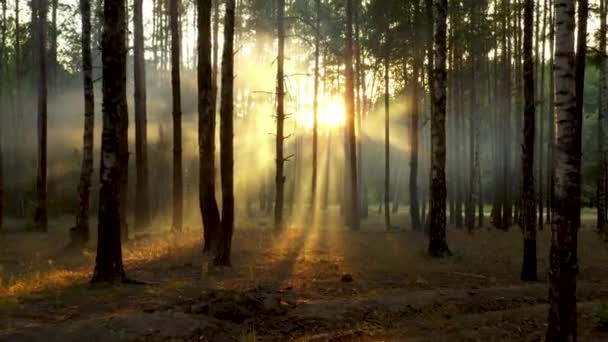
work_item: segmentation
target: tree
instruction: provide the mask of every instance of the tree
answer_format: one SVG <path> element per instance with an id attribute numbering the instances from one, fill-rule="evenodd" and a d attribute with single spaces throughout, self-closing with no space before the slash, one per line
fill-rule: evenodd
<path id="1" fill-rule="evenodd" d="M 524 5 L 524 37 L 523 46 L 524 68 L 523 74 L 524 84 L 524 94 L 525 102 L 523 135 L 524 133 L 524 142 L 522 150 L 522 182 L 523 188 L 521 194 L 521 208 L 523 216 L 521 220 L 524 237 L 524 250 L 521 279 L 525 281 L 537 281 L 536 240 L 536 208 L 534 188 L 534 166 L 535 115 L 534 66 L 532 53 L 533 29 L 533 19 L 534 5 L 533 0 L 525 0 Z"/>
<path id="2" fill-rule="evenodd" d="M 38 162 L 37 167 L 36 190 L 37 194 L 35 215 L 34 220 L 36 230 L 46 232 L 48 228 L 47 199 L 47 90 L 47 69 L 46 46 L 46 24 L 47 4 L 47 0 L 33 0 L 38 2 L 37 6 L 36 17 L 38 52 L 38 102 Z"/>
<path id="3" fill-rule="evenodd" d="M 7 60 L 6 47 L 7 23 L 7 0 L 2 0 L 1 4 L 2 16 L 2 20 L 1 24 L 0 33 L 2 37 L 0 41 L 0 60 Z M 2 142 L 3 134 L 1 127 L 0 130 L 0 232 L 3 228 L 4 208 L 4 196 L 3 159 L 3 146 Z M 3 66 L 0 70 L 0 74 L 4 77 L 8 77 L 8 69 Z M 1 84 L 0 87 L 0 105 L 4 105 L 2 101 L 4 100 L 4 93 Z M 1 121 L 4 117 L 0 117 Z"/>
<path id="4" fill-rule="evenodd" d="M 235 0 L 227 0 L 225 9 L 224 34 L 224 45 L 222 57 L 222 69 L 221 73 L 222 77 L 220 119 L 220 140 L 221 146 L 220 151 L 221 173 L 222 203 L 222 210 L 221 229 L 217 246 L 214 264 L 218 266 L 230 266 L 230 255 L 233 231 L 234 227 L 234 178 L 233 139 L 234 130 L 233 125 L 233 103 L 234 97 L 233 93 L 234 67 L 234 34 L 235 12 Z"/>
<path id="5" fill-rule="evenodd" d="M 149 194 L 148 171 L 147 142 L 147 134 L 146 83 L 143 18 L 143 0 L 134 0 L 133 4 L 134 48 L 133 46 L 134 58 L 134 94 L 135 128 L 136 180 L 135 190 L 135 228 L 141 230 L 149 224 Z"/>
<path id="6" fill-rule="evenodd" d="M 98 241 L 96 261 L 92 282 L 124 282 L 126 278 L 122 260 L 121 233 L 122 224 L 121 213 L 120 190 L 124 173 L 123 169 L 127 166 L 123 153 L 124 145 L 127 139 L 125 126 L 128 126 L 128 118 L 126 94 L 126 9 L 124 0 L 105 0 L 104 4 L 102 49 L 103 77 L 102 91 L 103 101 L 103 120 L 100 171 L 100 194 L 98 218 Z"/>
<path id="7" fill-rule="evenodd" d="M 316 210 L 316 195 L 317 191 L 318 165 L 318 131 L 319 93 L 319 84 L 320 80 L 319 73 L 320 45 L 320 0 L 315 0 L 315 10 L 316 14 L 315 29 L 315 50 L 314 83 L 313 116 L 313 146 L 312 175 L 311 198 L 311 204 L 313 211 Z"/>
<path id="8" fill-rule="evenodd" d="M 574 31 L 575 27 L 574 12 L 574 0 L 555 0 L 555 32 L 556 36 L 554 73 L 555 77 L 555 103 L 557 130 L 554 165 L 555 171 L 555 189 L 552 202 L 552 234 L 550 256 L 549 287 L 549 315 L 546 341 L 577 341 L 576 289 L 576 279 L 578 271 L 577 248 L 577 238 L 580 220 L 580 198 L 577 194 L 580 190 L 580 151 L 577 139 L 580 127 L 579 122 L 582 118 L 577 115 L 577 93 L 575 73 Z"/>
<path id="9" fill-rule="evenodd" d="M 346 182 L 348 185 L 348 190 L 349 198 L 345 198 L 347 211 L 344 213 L 347 218 L 347 222 L 352 230 L 358 230 L 360 225 L 358 184 L 357 169 L 357 150 L 355 126 L 354 78 L 353 61 L 353 0 L 347 0 L 346 7 L 346 39 L 345 62 L 345 90 L 346 132 L 346 140 L 347 150 L 345 156 L 348 164 Z M 390 210 L 386 207 L 385 210 Z"/>
<path id="10" fill-rule="evenodd" d="M 91 53 L 91 4 L 90 0 L 80 0 L 81 22 L 82 33 L 81 38 L 82 70 L 83 77 L 84 111 L 84 128 L 82 160 L 81 173 L 78 187 L 79 199 L 79 208 L 76 218 L 76 224 L 71 235 L 71 245 L 80 247 L 87 243 L 89 239 L 89 217 L 90 199 L 93 170 L 94 128 L 95 121 L 94 114 L 94 99 L 92 58 Z"/>
<path id="11" fill-rule="evenodd" d="M 431 196 L 430 221 L 429 232 L 430 236 L 429 247 L 429 253 L 435 257 L 442 257 L 450 254 L 446 238 L 446 180 L 445 176 L 446 154 L 446 138 L 445 129 L 446 107 L 446 61 L 447 49 L 446 45 L 447 33 L 447 0 L 433 0 L 434 32 L 434 63 L 433 74 L 431 132 L 431 185 L 430 190 Z"/>
<path id="12" fill-rule="evenodd" d="M 215 192 L 215 112 L 216 95 L 211 58 L 211 16 L 212 0 L 201 0 L 197 2 L 198 14 L 198 84 L 199 156 L 199 201 L 204 230 L 204 252 L 212 251 L 214 240 L 217 236 L 220 225 L 220 217 Z"/>
<path id="13" fill-rule="evenodd" d="M 390 192 L 390 103 L 389 105 L 390 99 L 389 89 L 390 81 L 389 60 L 388 51 L 389 47 L 388 38 L 388 28 L 386 31 L 386 44 L 385 48 L 386 50 L 384 58 L 384 85 L 385 89 L 384 92 L 385 126 L 385 147 L 384 145 L 385 153 L 384 194 L 384 203 L 385 225 L 386 230 L 390 230 L 391 228 Z"/>
<path id="14" fill-rule="evenodd" d="M 177 231 L 182 231 L 183 201 L 183 182 L 182 159 L 182 151 L 181 92 L 180 69 L 180 51 L 179 22 L 179 0 L 170 0 L 171 44 L 171 76 L 172 96 L 173 138 L 173 220 L 172 230 Z"/>
<path id="15" fill-rule="evenodd" d="M 601 167 L 597 185 L 597 230 L 602 233 L 606 233 L 607 215 L 607 209 L 606 186 L 608 179 L 607 169 L 608 165 L 605 142 L 606 115 L 608 114 L 608 85 L 607 81 L 608 63 L 606 56 L 606 37 L 607 27 L 606 18 L 607 10 L 606 5 L 606 0 L 600 0 L 600 24 L 599 37 L 600 69 L 600 90 L 598 93 L 599 100 L 598 113 L 598 122 L 597 126 L 598 130 L 598 151 L 600 155 L 599 159 Z"/>
<path id="16" fill-rule="evenodd" d="M 412 88 L 413 92 L 412 97 L 412 117 L 410 123 L 410 174 L 409 178 L 410 206 L 410 216 L 413 230 L 419 231 L 422 227 L 421 223 L 418 196 L 418 172 L 419 150 L 418 146 L 419 132 L 419 84 L 420 70 L 422 63 L 421 52 L 417 52 L 415 58 L 413 65 L 413 73 Z"/>
<path id="17" fill-rule="evenodd" d="M 285 160 L 283 146 L 285 138 L 284 135 L 284 122 L 285 118 L 284 105 L 284 97 L 285 93 L 284 82 L 285 35 L 284 19 L 285 13 L 285 0 L 277 0 L 277 25 L 278 47 L 277 70 L 277 110 L 276 119 L 277 123 L 276 138 L 276 174 L 275 178 L 276 188 L 274 219 L 275 229 L 282 229 L 283 225 L 283 209 L 285 176 L 284 175 L 284 164 Z"/>

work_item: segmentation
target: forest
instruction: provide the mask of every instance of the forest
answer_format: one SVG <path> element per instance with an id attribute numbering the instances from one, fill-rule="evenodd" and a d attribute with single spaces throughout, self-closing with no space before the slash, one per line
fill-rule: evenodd
<path id="1" fill-rule="evenodd" d="M 608 0 L 0 0 L 0 341 L 608 341 Z"/>

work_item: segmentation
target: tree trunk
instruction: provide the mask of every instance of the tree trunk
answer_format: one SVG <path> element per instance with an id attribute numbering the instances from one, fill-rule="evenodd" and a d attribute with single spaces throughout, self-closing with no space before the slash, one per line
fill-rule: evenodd
<path id="1" fill-rule="evenodd" d="M 431 184 L 430 189 L 431 199 L 429 236 L 430 234 L 429 253 L 435 257 L 442 257 L 450 254 L 446 238 L 446 181 L 445 177 L 446 151 L 445 121 L 446 117 L 446 64 L 447 0 L 433 0 L 434 28 L 434 64 L 432 97 L 433 107 L 431 121 Z"/>
<path id="2" fill-rule="evenodd" d="M 37 194 L 36 208 L 34 220 L 36 231 L 46 232 L 48 228 L 47 205 L 47 70 L 46 47 L 46 24 L 47 4 L 47 0 L 33 0 L 38 2 L 37 7 L 37 16 L 38 70 L 38 131 L 38 157 L 36 186 Z"/>
<path id="3" fill-rule="evenodd" d="M 98 240 L 96 262 L 92 282 L 120 282 L 126 280 L 125 272 L 123 267 L 121 245 L 121 215 L 120 190 L 124 172 L 123 169 L 128 166 L 123 155 L 124 144 L 127 139 L 125 125 L 128 121 L 126 90 L 126 36 L 125 0 L 104 0 L 104 30 L 102 42 L 103 82 L 102 88 L 103 102 L 103 124 L 100 169 L 100 197 L 98 217 Z"/>
<path id="4" fill-rule="evenodd" d="M 599 161 L 601 166 L 597 186 L 597 229 L 600 233 L 605 234 L 607 209 L 606 184 L 608 177 L 607 171 L 608 165 L 605 142 L 605 122 L 608 111 L 608 88 L 607 79 L 608 65 L 606 55 L 606 17 L 607 11 L 606 4 L 606 0 L 600 0 L 600 24 L 599 39 L 600 67 L 600 83 L 598 95 L 599 99 L 598 114 L 598 143 Z"/>
<path id="5" fill-rule="evenodd" d="M 276 175 L 275 177 L 276 187 L 274 221 L 275 229 L 283 229 L 284 188 L 285 181 L 284 170 L 284 164 L 285 160 L 284 153 L 284 122 L 285 118 L 284 105 L 284 65 L 285 43 L 285 30 L 284 26 L 285 4 L 285 0 L 277 0 L 278 9 L 277 10 L 277 21 L 278 25 L 277 29 L 278 43 L 277 74 L 277 113 L 276 119 L 277 123 L 276 138 Z"/>
<path id="6" fill-rule="evenodd" d="M 522 151 L 522 185 L 521 210 L 523 216 L 521 220 L 524 237 L 524 249 L 521 279 L 525 281 L 537 281 L 536 232 L 536 207 L 534 190 L 534 166 L 535 111 L 534 72 L 534 67 L 532 54 L 533 28 L 533 19 L 534 5 L 533 0 L 525 0 L 524 5 L 524 38 L 523 45 L 524 67 L 523 77 L 524 81 L 524 96 L 525 100 L 524 121 L 524 129 L 523 127 L 524 141 Z"/>
<path id="7" fill-rule="evenodd" d="M 385 227 L 387 231 L 391 229 L 391 224 L 390 195 L 391 191 L 390 190 L 390 108 L 389 81 L 390 77 L 388 53 L 388 47 L 387 45 L 384 60 L 384 79 L 385 91 L 384 95 L 385 115 L 385 164 L 384 187 L 384 203 Z M 388 31 L 386 31 L 386 35 L 388 35 Z"/>
<path id="8" fill-rule="evenodd" d="M 230 266 L 230 257 L 232 237 L 234 226 L 234 186 L 233 182 L 234 174 L 233 145 L 233 136 L 234 132 L 233 125 L 233 93 L 234 65 L 233 61 L 234 49 L 235 0 L 226 0 L 224 34 L 224 45 L 222 59 L 222 78 L 221 97 L 220 120 L 220 137 L 221 147 L 220 151 L 221 173 L 222 197 L 222 210 L 221 231 L 219 235 L 219 242 L 217 246 L 214 264 L 220 266 Z"/>
<path id="9" fill-rule="evenodd" d="M 319 70 L 320 48 L 320 0 L 315 0 L 315 10 L 316 14 L 315 31 L 315 55 L 314 88 L 313 111 L 313 137 L 312 173 L 311 196 L 311 207 L 313 211 L 313 218 L 316 208 L 317 179 L 318 177 L 318 123 L 319 101 L 318 99 L 319 95 Z"/>
<path id="10" fill-rule="evenodd" d="M 547 0 L 545 0 L 543 7 L 543 18 L 541 39 L 542 43 L 542 50 L 541 54 L 542 58 L 540 66 L 540 77 L 539 102 L 540 100 L 539 129 L 539 173 L 538 180 L 539 184 L 538 189 L 539 192 L 538 197 L 539 201 L 538 206 L 538 225 L 540 230 L 543 230 L 544 220 L 544 174 L 543 170 L 544 164 L 544 151 L 545 146 L 543 145 L 545 124 L 544 123 L 546 109 L 545 92 L 545 82 L 546 66 L 545 61 L 546 45 L 545 43 L 546 39 L 547 13 L 548 9 L 547 4 Z"/>
<path id="11" fill-rule="evenodd" d="M 417 52 L 413 66 L 413 77 L 412 88 L 413 92 L 412 97 L 412 117 L 410 123 L 410 173 L 409 177 L 410 207 L 410 214 L 412 229 L 416 231 L 421 231 L 422 227 L 421 223 L 418 196 L 418 180 L 419 144 L 419 84 L 418 86 L 420 69 L 422 61 L 418 56 L 421 52 Z"/>
<path id="12" fill-rule="evenodd" d="M 345 100 L 346 122 L 346 141 L 348 148 L 347 150 L 348 154 L 344 157 L 348 160 L 347 176 L 345 179 L 348 185 L 349 198 L 345 199 L 346 210 L 345 216 L 349 225 L 352 230 L 357 230 L 360 228 L 359 199 L 357 169 L 357 149 L 355 125 L 354 81 L 353 60 L 353 0 L 347 0 L 346 7 L 346 39 L 345 68 Z"/>
<path id="13" fill-rule="evenodd" d="M 574 15 L 575 11 L 574 0 L 555 0 L 556 49 L 555 54 L 555 98 L 557 125 L 557 136 L 555 152 L 555 191 L 553 201 L 552 233 L 550 257 L 549 286 L 549 302 L 550 306 L 546 341 L 577 341 L 576 279 L 578 271 L 577 248 L 577 238 L 579 226 L 580 204 L 579 190 L 580 186 L 580 151 L 577 139 L 581 118 L 577 114 L 577 92 L 575 74 L 574 30 L 575 26 Z"/>
<path id="14" fill-rule="evenodd" d="M 555 170 L 554 166 L 555 162 L 555 147 L 556 139 L 555 110 L 554 106 L 555 102 L 555 73 L 553 72 L 555 63 L 554 55 L 555 49 L 555 12 L 554 8 L 555 0 L 550 0 L 550 6 L 551 12 L 549 40 L 550 40 L 550 52 L 549 71 L 549 105 L 548 107 L 549 127 L 548 150 L 547 169 L 549 173 L 547 211 L 548 215 L 547 221 L 549 224 L 552 220 L 552 206 L 554 194 L 555 178 Z"/>
<path id="15" fill-rule="evenodd" d="M 171 41 L 171 77 L 172 95 L 173 139 L 173 207 L 173 220 L 172 229 L 178 232 L 182 230 L 183 212 L 183 182 L 182 159 L 182 131 L 181 92 L 180 69 L 180 58 L 181 48 L 179 32 L 179 0 L 170 0 Z"/>
<path id="16" fill-rule="evenodd" d="M 0 60 L 7 61 L 6 48 L 7 17 L 7 0 L 2 0 L 1 3 L 2 16 L 1 29 L 2 40 L 0 42 Z M 4 200 L 3 157 L 3 143 L 2 145 L 3 133 L 0 127 L 0 232 L 3 228 L 4 206 Z M 0 67 L 0 76 L 5 80 L 8 76 L 8 70 L 7 63 L 3 63 L 4 65 Z M 5 101 L 4 93 L 2 85 L 0 85 L 0 106 L 8 106 L 7 101 Z M 0 116 L 0 120 L 6 120 L 5 116 Z"/>
<path id="17" fill-rule="evenodd" d="M 217 108 L 217 96 L 218 88 L 219 58 L 219 24 L 220 18 L 219 14 L 220 0 L 212 0 L 214 4 L 213 32 L 213 57 L 212 76 L 213 98 L 213 106 L 215 112 Z M 214 118 L 217 113 L 214 112 Z"/>
<path id="18" fill-rule="evenodd" d="M 219 211 L 215 195 L 215 115 L 216 93 L 211 58 L 211 14 L 212 0 L 197 1 L 198 15 L 198 80 L 199 150 L 199 201 L 204 231 L 204 243 L 203 252 L 213 251 L 220 227 L 220 220 Z"/>
<path id="19" fill-rule="evenodd" d="M 362 49 L 360 29 L 360 14 L 361 0 L 356 0 L 353 8 L 354 16 L 355 40 L 355 68 L 357 108 L 357 123 L 359 138 L 357 141 L 357 153 L 358 157 L 357 161 L 358 187 L 360 194 L 360 214 L 361 218 L 366 218 L 368 213 L 367 188 L 363 172 L 363 142 L 364 138 L 362 122 L 365 114 L 366 100 L 366 94 L 365 75 L 364 64 L 362 60 Z"/>
<path id="20" fill-rule="evenodd" d="M 135 221 L 134 225 L 136 230 L 143 230 L 149 223 L 149 195 L 148 172 L 147 143 L 146 81 L 143 19 L 143 0 L 134 0 L 133 7 L 134 47 L 134 98 L 135 120 L 136 174 L 135 215 Z"/>
<path id="21" fill-rule="evenodd" d="M 49 76 L 52 89 L 57 86 L 58 58 L 58 50 L 57 52 L 58 44 L 58 33 L 57 20 L 58 0 L 51 0 L 51 30 L 49 65 Z"/>
<path id="22" fill-rule="evenodd" d="M 92 178 L 94 170 L 93 160 L 94 142 L 94 127 L 95 123 L 94 110 L 94 96 L 91 47 L 91 4 L 90 0 L 80 0 L 82 36 L 81 38 L 82 44 L 81 50 L 82 54 L 83 71 L 84 107 L 84 129 L 81 173 L 78 187 L 79 199 L 79 209 L 76 218 L 76 225 L 71 235 L 71 245 L 81 247 L 89 241 L 89 219 L 90 199 L 92 183 Z"/>

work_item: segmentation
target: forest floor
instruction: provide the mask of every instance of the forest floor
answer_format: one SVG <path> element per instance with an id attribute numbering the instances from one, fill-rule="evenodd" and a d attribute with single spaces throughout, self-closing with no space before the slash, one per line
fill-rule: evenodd
<path id="1" fill-rule="evenodd" d="M 82 253 L 66 253 L 62 248 L 67 242 L 67 220 L 56 220 L 48 234 L 26 233 L 10 228 L 0 235 L 0 341 L 396 341 L 537 341 L 543 339 L 548 311 L 547 298 L 547 266 L 550 235 L 549 226 L 538 234 L 539 282 L 524 283 L 519 280 L 522 246 L 521 232 L 516 226 L 507 232 L 484 228 L 472 235 L 450 227 L 448 237 L 453 256 L 438 260 L 426 256 L 426 236 L 409 230 L 384 231 L 380 216 L 373 214 L 358 232 L 349 231 L 329 221 L 308 227 L 294 225 L 279 233 L 273 232 L 267 219 L 247 219 L 237 224 L 232 253 L 233 268 L 208 268 L 209 260 L 201 254 L 201 231 L 192 229 L 177 236 L 166 232 L 141 235 L 125 244 L 123 251 L 127 275 L 148 285 L 89 285 L 95 253 L 93 248 Z M 580 341 L 608 341 L 608 332 L 602 331 L 608 321 L 608 244 L 602 242 L 591 228 L 586 226 L 580 231 L 579 324 Z M 405 226 L 405 212 L 393 218 L 397 225 Z"/>

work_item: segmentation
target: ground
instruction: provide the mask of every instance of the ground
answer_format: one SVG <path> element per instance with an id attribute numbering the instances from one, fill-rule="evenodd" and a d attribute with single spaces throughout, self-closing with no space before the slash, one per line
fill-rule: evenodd
<path id="1" fill-rule="evenodd" d="M 242 218 L 237 224 L 232 257 L 233 268 L 216 269 L 208 266 L 209 260 L 201 254 L 201 231 L 193 228 L 181 234 L 162 232 L 139 235 L 124 245 L 125 268 L 129 276 L 147 285 L 88 285 L 94 262 L 94 247 L 82 253 L 66 252 L 62 248 L 67 242 L 67 220 L 55 220 L 48 234 L 23 233 L 11 228 L 0 235 L 0 341 L 287 341 L 542 341 L 547 315 L 547 267 L 550 233 L 547 228 L 539 233 L 539 282 L 523 283 L 519 278 L 523 242 L 520 230 L 515 227 L 507 232 L 484 228 L 471 235 L 454 228 L 449 228 L 448 237 L 453 257 L 435 260 L 426 255 L 426 235 L 403 229 L 385 232 L 380 216 L 373 215 L 357 233 L 347 230 L 332 221 L 293 225 L 279 233 L 273 231 L 267 219 Z M 601 317 L 607 317 L 608 289 L 608 246 L 586 225 L 580 232 L 579 323 L 580 341 L 607 341 L 608 334 L 601 329 Z M 405 212 L 393 219 L 397 226 L 405 227 Z"/>

